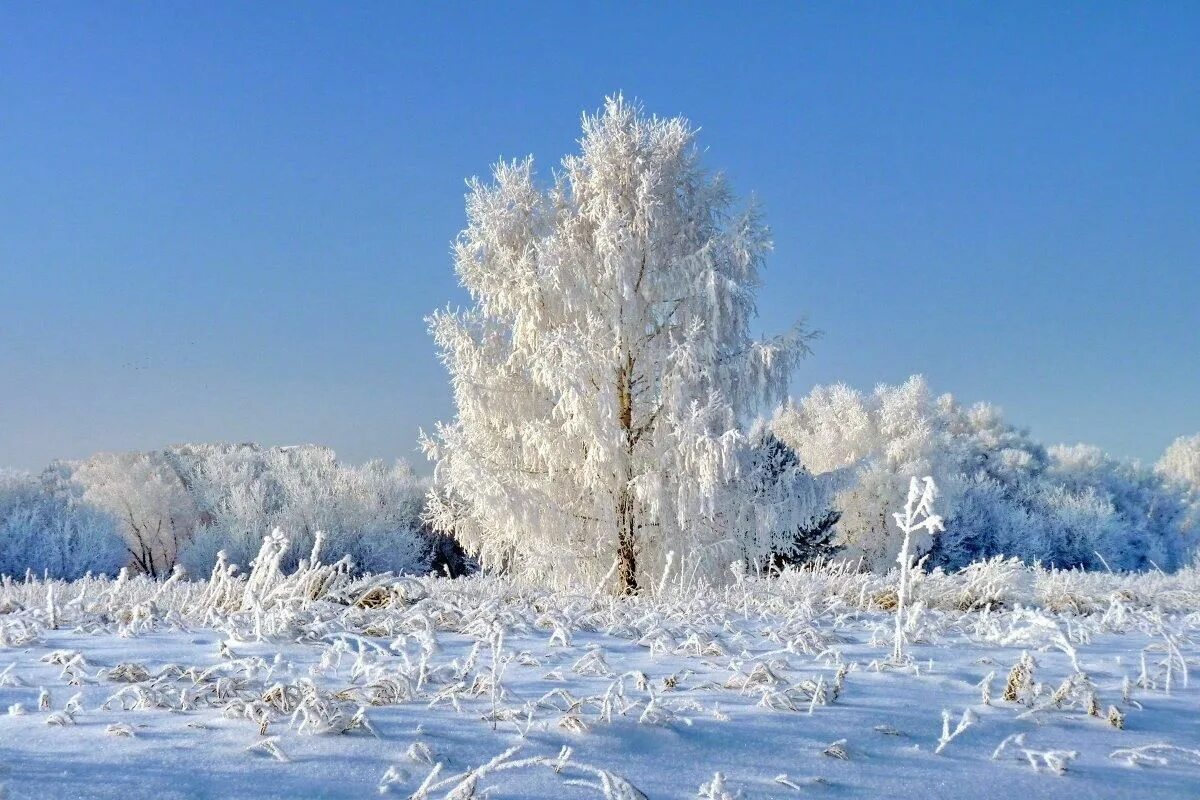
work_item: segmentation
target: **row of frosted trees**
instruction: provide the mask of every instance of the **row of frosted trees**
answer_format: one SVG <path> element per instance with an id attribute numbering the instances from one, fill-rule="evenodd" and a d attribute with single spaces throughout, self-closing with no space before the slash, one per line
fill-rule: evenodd
<path id="1" fill-rule="evenodd" d="M 1200 436 L 1177 439 L 1153 470 L 1110 458 L 1090 446 L 1044 448 L 986 404 L 964 409 L 947 396 L 934 397 L 920 377 L 864 395 L 844 386 L 821 387 L 738 436 L 736 484 L 745 495 L 741 517 L 714 515 L 731 537 L 715 550 L 758 571 L 835 555 L 881 571 L 893 565 L 902 533 L 887 522 L 909 475 L 936 475 L 946 530 L 937 537 L 915 542 L 931 566 L 953 568 L 1000 554 L 1050 565 L 1122 570 L 1173 569 L 1188 561 L 1200 523 Z M 37 475 L 0 471 L 0 574 L 73 578 L 88 573 L 112 573 L 125 566 L 153 575 L 167 574 L 179 563 L 193 575 L 207 575 L 221 549 L 234 562 L 247 566 L 267 533 L 279 527 L 291 542 L 282 564 L 288 569 L 310 551 L 316 531 L 322 530 L 326 557 L 349 555 L 360 571 L 460 572 L 466 566 L 459 548 L 424 525 L 427 484 L 403 464 L 342 465 L 326 447 L 262 448 L 252 445 L 188 445 L 149 453 L 101 454 L 82 462 L 59 462 Z M 529 569 L 516 539 L 500 567 L 524 572 Z M 713 579 L 702 563 L 684 577 Z M 687 551 L 680 547 L 672 561 L 686 564 Z M 706 552 L 716 570 L 723 560 Z"/>
<path id="2" fill-rule="evenodd" d="M 146 453 L 99 454 L 81 462 L 58 462 L 37 475 L 12 472 L 0 473 L 0 573 L 20 576 L 27 571 L 71 579 L 87 572 L 111 573 L 125 566 L 153 576 L 167 575 L 179 564 L 193 575 L 207 576 L 222 549 L 231 561 L 247 567 L 266 535 L 276 528 L 286 531 L 290 544 L 282 563 L 289 569 L 311 551 L 317 530 L 322 532 L 326 556 L 349 555 L 361 571 L 423 572 L 433 566 L 435 540 L 421 522 L 426 486 L 407 465 L 373 462 L 358 466 L 342 464 L 329 448 L 310 446 L 264 448 L 249 444 L 233 445 L 184 445 Z"/>
<path id="3" fill-rule="evenodd" d="M 817 474 L 847 473 L 849 480 L 836 491 L 831 501 L 839 516 L 837 528 L 843 557 L 862 559 L 870 568 L 885 568 L 894 563 L 901 536 L 889 516 L 911 475 L 933 475 L 939 488 L 939 511 L 947 527 L 936 539 L 920 543 L 929 554 L 931 565 L 957 568 L 983 558 L 1005 555 L 1054 566 L 1120 570 L 1175 569 L 1189 561 L 1199 529 L 1200 436 L 1176 440 L 1154 469 L 1109 457 L 1097 448 L 1085 445 L 1046 447 L 1006 421 L 995 407 L 985 404 L 963 407 L 949 395 L 933 396 L 923 378 L 916 376 L 899 386 L 881 386 L 868 395 L 842 385 L 815 388 L 807 397 L 778 409 L 770 428 L 797 453 L 799 460 Z"/>

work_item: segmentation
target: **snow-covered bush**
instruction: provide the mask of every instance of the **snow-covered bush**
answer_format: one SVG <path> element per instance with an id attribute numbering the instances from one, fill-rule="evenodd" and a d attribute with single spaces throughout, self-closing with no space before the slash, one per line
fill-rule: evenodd
<path id="1" fill-rule="evenodd" d="M 114 574 L 126 563 L 128 557 L 116 518 L 84 502 L 57 470 L 48 470 L 40 476 L 0 469 L 0 574 L 19 577 L 30 571 L 39 576 L 46 574 L 55 579 L 75 580 L 88 573 Z"/>
<path id="2" fill-rule="evenodd" d="M 584 118 L 580 155 L 566 157 L 552 187 L 544 191 L 537 185 L 531 161 L 498 164 L 491 185 L 474 181 L 467 199 L 468 224 L 456 243 L 456 272 L 475 303 L 467 312 L 436 312 L 429 324 L 451 378 L 458 417 L 422 439 L 427 455 L 438 463 L 429 516 L 436 529 L 452 534 L 484 562 L 541 580 L 611 588 L 625 593 L 660 580 L 671 565 L 691 576 L 715 577 L 768 537 L 738 541 L 737 522 L 752 499 L 736 479 L 744 440 L 740 427 L 761 400 L 783 396 L 791 366 L 806 350 L 804 332 L 769 341 L 754 340 L 748 330 L 769 235 L 753 211 L 736 215 L 728 187 L 701 167 L 695 129 L 685 120 L 652 117 L 618 97 L 608 101 L 602 113 Z"/>
<path id="3" fill-rule="evenodd" d="M 868 396 L 842 385 L 815 388 L 809 396 L 778 411 L 772 423 L 773 432 L 795 449 L 804 465 L 817 474 L 846 469 L 855 476 L 837 495 L 833 505 L 840 515 L 835 529 L 845 554 L 876 570 L 886 570 L 896 557 L 900 537 L 888 525 L 887 512 L 911 476 L 929 474 L 938 482 L 946 530 L 935 541 L 917 540 L 917 553 L 929 552 L 931 566 L 959 567 L 1001 554 L 1061 567 L 1078 566 L 1094 569 L 1174 569 L 1187 562 L 1196 541 L 1196 525 L 1188 519 L 1186 493 L 1162 473 L 1108 457 L 1095 448 L 1083 446 L 1047 448 L 1032 440 L 1026 432 L 1007 423 L 997 409 L 985 404 L 964 408 L 949 395 L 935 397 L 919 375 L 900 386 L 881 386 Z"/>
<path id="4" fill-rule="evenodd" d="M 358 571 L 424 572 L 428 568 L 432 543 L 420 528 L 425 486 L 407 464 L 375 461 L 357 467 L 340 463 L 330 448 L 311 446 L 270 448 L 248 445 L 185 445 L 172 448 L 167 453 L 195 498 L 201 522 L 193 541 L 180 558 L 191 574 L 207 574 L 222 549 L 232 562 L 246 566 L 259 550 L 264 538 L 277 528 L 285 532 L 290 544 L 280 563 L 289 571 L 311 552 L 317 531 L 323 534 L 323 553 L 328 559 L 349 555 Z"/>

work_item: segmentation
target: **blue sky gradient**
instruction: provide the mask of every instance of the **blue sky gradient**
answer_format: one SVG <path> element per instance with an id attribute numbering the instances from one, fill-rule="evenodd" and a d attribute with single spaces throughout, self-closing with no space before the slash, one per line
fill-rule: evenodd
<path id="1" fill-rule="evenodd" d="M 0 1 L 0 464 L 36 469 L 52 458 L 209 440 L 328 443 L 349 460 L 404 457 L 417 462 L 416 430 L 452 415 L 448 385 L 422 320 L 433 308 L 466 301 L 452 273 L 449 244 L 463 224 L 464 180 L 499 159 L 533 153 L 545 175 L 578 138 L 579 115 L 619 89 L 661 115 L 685 114 L 700 126 L 709 164 L 761 202 L 776 239 L 760 304 L 762 331 L 779 331 L 801 315 L 826 333 L 793 382 L 794 393 L 838 379 L 863 388 L 923 371 L 934 387 L 967 401 L 990 400 L 1046 441 L 1092 441 L 1119 455 L 1153 460 L 1175 435 L 1200 431 L 1200 3 L 824 4 L 661 4 L 17 3 Z"/>

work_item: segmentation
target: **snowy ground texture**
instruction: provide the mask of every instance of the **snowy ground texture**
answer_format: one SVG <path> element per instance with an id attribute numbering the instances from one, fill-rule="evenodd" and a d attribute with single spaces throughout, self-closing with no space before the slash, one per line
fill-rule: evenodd
<path id="1" fill-rule="evenodd" d="M 965 797 L 1180 798 L 1200 796 L 1200 688 L 1188 675 L 1200 662 L 1200 574 L 1121 576 L 1040 571 L 994 561 L 953 576 L 926 575 L 915 589 L 919 605 L 906 630 L 911 661 L 890 664 L 894 595 L 891 578 L 826 567 L 695 593 L 662 586 L 637 599 L 619 600 L 596 593 L 550 593 L 493 578 L 354 581 L 339 564 L 281 576 L 268 555 L 248 580 L 223 570 L 211 581 L 86 580 L 73 583 L 7 582 L 0 591 L 0 780 L 11 798 L 369 797 L 618 798 Z"/>

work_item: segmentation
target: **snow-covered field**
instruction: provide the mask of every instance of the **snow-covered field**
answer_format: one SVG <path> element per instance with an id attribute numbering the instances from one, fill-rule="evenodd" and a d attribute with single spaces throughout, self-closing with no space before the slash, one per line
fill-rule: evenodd
<path id="1" fill-rule="evenodd" d="M 1190 674 L 1200 661 L 1200 577 L 1195 570 L 1133 577 L 1040 571 L 992 561 L 955 576 L 926 575 L 915 588 L 919 605 L 907 629 L 909 662 L 890 664 L 895 578 L 826 567 L 694 593 L 663 586 L 632 600 L 594 593 L 553 593 L 494 578 L 354 581 L 336 564 L 284 577 L 265 560 L 248 581 L 223 574 L 211 581 L 85 580 L 73 583 L 7 582 L 0 590 L 0 728 L 0 780 L 12 798 L 370 797 L 617 798 L 961 797 L 1182 798 L 1200 796 L 1200 680 Z"/>

